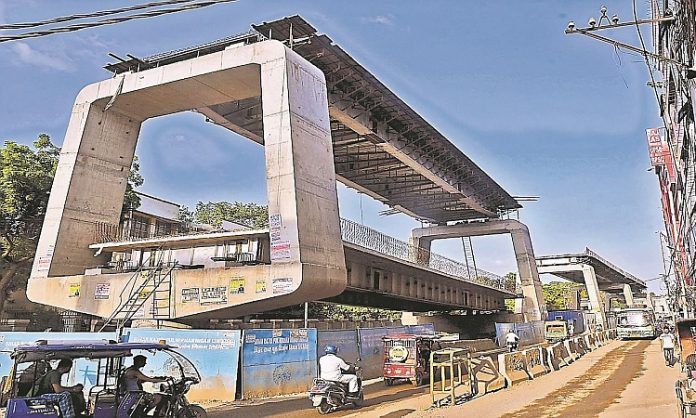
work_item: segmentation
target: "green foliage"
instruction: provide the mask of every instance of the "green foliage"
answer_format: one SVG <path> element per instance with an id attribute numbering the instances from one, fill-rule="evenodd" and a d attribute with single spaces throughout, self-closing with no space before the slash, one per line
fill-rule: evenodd
<path id="1" fill-rule="evenodd" d="M 566 309 L 568 306 L 568 299 L 573 292 L 582 289 L 583 286 L 575 283 L 563 281 L 554 281 L 546 284 L 542 284 L 543 296 L 548 309 L 553 310 Z"/>
<path id="2" fill-rule="evenodd" d="M 387 318 L 396 320 L 401 318 L 401 311 L 397 311 L 384 309 L 353 306 L 329 303 L 321 303 L 311 302 L 309 305 L 309 314 L 311 318 L 328 319 L 347 319 L 351 320 Z"/>
<path id="3" fill-rule="evenodd" d="M 233 202 L 235 203 L 223 202 L 212 202 L 204 203 L 200 201 L 196 204 L 195 217 L 196 222 L 215 226 L 219 227 L 224 220 L 238 223 L 255 228 L 264 228 L 268 226 L 268 207 L 264 205 L 260 205 L 253 203 Z"/>
<path id="4" fill-rule="evenodd" d="M 53 145 L 47 135 L 41 134 L 34 143 L 34 149 L 8 140 L 0 150 L 0 232 L 2 236 L 2 257 L 9 261 L 16 257 L 28 256 L 33 250 L 33 242 L 37 235 L 46 210 L 51 186 L 58 162 L 59 149 Z"/>
<path id="5" fill-rule="evenodd" d="M 178 220 L 185 224 L 192 224 L 195 218 L 195 214 L 186 206 L 180 206 L 177 216 L 177 220 Z"/>
<path id="6" fill-rule="evenodd" d="M 517 273 L 513 272 L 508 272 L 504 277 L 504 287 L 506 290 L 514 292 L 517 288 Z M 506 299 L 505 302 L 506 309 L 514 312 L 515 306 L 515 299 Z"/>
<path id="7" fill-rule="evenodd" d="M 145 181 L 140 173 L 140 165 L 138 157 L 135 155 L 131 165 L 131 169 L 128 178 L 127 186 L 124 195 L 122 210 L 122 215 L 123 215 L 132 209 L 137 209 L 140 205 L 140 197 L 135 193 L 135 188 L 142 186 Z"/>
<path id="8" fill-rule="evenodd" d="M 0 314 L 9 293 L 16 289 L 23 289 L 26 285 L 37 242 L 47 207 L 51 188 L 58 164 L 60 149 L 54 145 L 47 134 L 40 134 L 31 147 L 7 140 L 0 150 Z M 128 180 L 128 187 L 124 201 L 124 208 L 139 204 L 139 200 L 132 190 L 143 184 L 143 179 L 139 172 L 139 164 L 136 156 Z"/>

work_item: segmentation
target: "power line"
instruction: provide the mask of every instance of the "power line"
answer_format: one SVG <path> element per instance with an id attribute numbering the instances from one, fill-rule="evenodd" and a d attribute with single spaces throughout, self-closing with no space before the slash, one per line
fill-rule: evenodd
<path id="1" fill-rule="evenodd" d="M 88 13 L 76 14 L 65 16 L 34 22 L 25 22 L 9 24 L 0 24 L 0 30 L 8 30 L 25 29 L 40 26 L 69 21 L 95 17 L 99 17 L 131 11 L 144 9 L 153 7 L 192 2 L 196 0 L 166 0 L 162 1 L 154 2 L 116 9 L 107 10 Z"/>
<path id="2" fill-rule="evenodd" d="M 89 28 L 126 22 L 126 21 L 144 19 L 184 11 L 196 9 L 224 3 L 229 3 L 239 1 L 237 0 L 209 0 L 197 3 L 187 4 L 176 8 L 155 10 L 127 16 L 101 20 L 94 22 L 84 23 L 48 29 L 46 30 L 25 33 L 16 35 L 0 36 L 0 43 L 5 42 L 38 37 L 46 36 L 58 33 L 72 32 Z"/>

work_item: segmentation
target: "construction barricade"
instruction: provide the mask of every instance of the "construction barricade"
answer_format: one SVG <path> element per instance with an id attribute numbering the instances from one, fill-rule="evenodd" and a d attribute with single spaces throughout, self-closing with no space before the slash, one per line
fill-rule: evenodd
<path id="1" fill-rule="evenodd" d="M 505 378 L 509 387 L 510 386 L 521 381 L 529 380 L 530 376 L 527 369 L 527 361 L 524 352 L 520 351 L 515 351 L 515 352 L 499 354 L 498 359 L 499 371 Z"/>
<path id="2" fill-rule="evenodd" d="M 369 379 L 381 377 L 382 375 L 384 361 L 383 346 L 383 337 L 389 334 L 406 333 L 407 327 L 382 327 L 380 328 L 360 328 L 357 330 L 358 334 L 358 347 L 361 361 L 362 373 L 364 379 Z"/>
<path id="3" fill-rule="evenodd" d="M 441 406 L 447 404 L 451 406 L 457 404 L 457 400 L 472 398 L 476 393 L 477 388 L 474 382 L 471 363 L 468 350 L 453 348 L 446 348 L 431 352 L 430 357 L 430 391 L 432 399 L 432 403 L 437 406 Z"/>
<path id="4" fill-rule="evenodd" d="M 166 329 L 128 328 L 124 332 L 124 337 L 128 342 L 147 343 L 154 343 L 162 341 L 176 347 L 176 351 L 180 352 L 194 363 L 202 378 L 200 383 L 193 386 L 187 397 L 193 401 L 207 401 L 214 400 L 231 401 L 235 399 L 240 350 L 241 330 L 212 330 Z M 146 375 L 168 375 L 167 369 L 170 365 L 168 356 L 144 353 L 148 357 L 148 361 L 143 371 Z"/>
<path id="5" fill-rule="evenodd" d="M 304 392 L 311 386 L 313 380 L 317 375 L 317 329 L 250 329 L 244 331 L 243 338 L 241 379 L 243 399 L 269 397 L 288 394 Z"/>

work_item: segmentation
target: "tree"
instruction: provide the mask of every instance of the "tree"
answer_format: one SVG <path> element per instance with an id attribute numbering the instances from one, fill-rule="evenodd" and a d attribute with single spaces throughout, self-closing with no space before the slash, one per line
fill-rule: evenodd
<path id="1" fill-rule="evenodd" d="M 16 289 L 25 289 L 46 210 L 54 176 L 57 168 L 60 149 L 54 145 L 47 134 L 40 134 L 32 147 L 7 140 L 0 149 L 0 313 L 2 313 L 8 293 Z M 124 211 L 139 205 L 139 199 L 133 190 L 144 183 L 139 171 L 139 164 L 136 156 L 132 166 L 124 199 Z"/>
<path id="2" fill-rule="evenodd" d="M 570 282 L 553 281 L 542 285 L 544 300 L 549 310 L 566 309 L 567 307 L 567 299 L 570 293 L 580 290 L 582 286 L 578 284 Z"/>
<path id="3" fill-rule="evenodd" d="M 250 227 L 259 228 L 264 228 L 268 226 L 268 207 L 264 205 L 260 205 L 253 203 L 245 203 L 237 201 L 233 203 L 225 202 L 212 202 L 204 203 L 200 201 L 196 204 L 195 217 L 197 222 L 214 226 L 219 227 L 223 221 L 229 221 L 239 223 Z"/>
<path id="4" fill-rule="evenodd" d="M 128 178 L 126 190 L 124 194 L 124 198 L 121 213 L 122 217 L 132 209 L 137 209 L 140 205 L 140 197 L 135 193 L 135 188 L 142 186 L 144 182 L 143 176 L 139 173 L 140 165 L 138 157 L 134 156 Z"/>
<path id="5" fill-rule="evenodd" d="M 0 259 L 0 313 L 4 305 L 8 291 L 19 285 L 18 278 L 26 280 L 35 249 L 36 243 L 47 207 L 50 190 L 57 166 L 60 149 L 52 144 L 48 135 L 42 133 L 33 144 L 35 149 L 8 140 L 0 150 L 0 244 L 2 251 Z"/>

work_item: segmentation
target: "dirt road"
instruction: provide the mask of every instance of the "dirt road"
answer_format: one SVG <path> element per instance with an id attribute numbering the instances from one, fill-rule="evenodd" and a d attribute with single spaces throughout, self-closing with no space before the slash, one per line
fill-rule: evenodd
<path id="1" fill-rule="evenodd" d="M 659 341 L 638 341 L 615 341 L 588 354 L 569 366 L 531 381 L 523 382 L 505 390 L 479 397 L 456 407 L 437 409 L 431 409 L 427 387 L 415 388 L 409 385 L 386 387 L 380 383 L 367 386 L 365 405 L 358 409 L 349 409 L 332 413 L 329 417 L 422 418 L 439 418 L 468 416 L 484 418 L 491 417 L 513 418 L 580 417 L 620 418 L 629 416 L 633 418 L 657 418 L 678 416 L 673 386 L 679 375 L 680 364 L 670 369 L 663 364 Z M 210 410 L 209 418 L 257 417 L 302 418 L 319 416 L 305 396 L 258 403 L 228 405 Z"/>
<path id="2" fill-rule="evenodd" d="M 251 418 L 261 417 L 304 418 L 321 416 L 316 410 L 312 408 L 311 403 L 306 396 L 302 396 L 272 401 L 265 401 L 261 403 L 238 403 L 209 410 L 209 418 L 231 418 L 238 417 Z M 381 381 L 365 387 L 365 403 L 360 409 L 348 409 L 331 413 L 328 417 L 341 417 L 353 414 L 358 411 L 362 414 L 369 412 L 380 406 L 427 394 L 428 386 L 422 386 L 417 388 L 409 384 L 399 384 L 387 388 Z M 405 415 L 405 413 L 401 415 L 387 415 L 388 417 Z"/>

